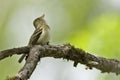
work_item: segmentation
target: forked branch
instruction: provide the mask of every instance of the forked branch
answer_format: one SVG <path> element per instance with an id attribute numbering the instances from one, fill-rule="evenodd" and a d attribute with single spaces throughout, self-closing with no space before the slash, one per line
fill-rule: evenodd
<path id="1" fill-rule="evenodd" d="M 75 48 L 75 47 L 69 44 L 64 44 L 66 45 L 43 45 L 45 46 L 36 45 L 31 48 L 28 46 L 6 50 L 0 52 L 0 60 L 1 60 L 9 56 L 11 56 L 15 54 L 28 53 L 29 53 L 29 55 L 26 61 L 24 66 L 23 67 L 14 77 L 10 78 L 7 79 L 10 80 L 25 80 L 29 79 L 32 74 L 32 73 L 36 67 L 38 62 L 39 62 L 40 58 L 47 57 L 61 58 L 69 60 L 74 61 L 74 66 L 76 67 L 78 63 L 84 64 L 85 65 L 90 68 L 90 69 L 95 68 L 101 71 L 102 72 L 113 73 L 120 74 L 120 61 L 115 59 L 108 59 L 101 57 L 96 56 L 85 51 L 79 48 Z"/>

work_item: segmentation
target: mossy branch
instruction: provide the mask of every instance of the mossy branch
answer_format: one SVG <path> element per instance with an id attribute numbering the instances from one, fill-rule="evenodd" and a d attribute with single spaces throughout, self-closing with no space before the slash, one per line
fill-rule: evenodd
<path id="1" fill-rule="evenodd" d="M 97 56 L 96 56 L 85 51 L 79 48 L 75 48 L 75 47 L 69 44 L 65 44 L 63 45 L 46 45 L 42 46 L 38 45 L 35 45 L 31 48 L 28 46 L 17 48 L 10 49 L 6 50 L 0 52 L 0 60 L 1 60 L 8 57 L 13 55 L 16 54 L 20 55 L 22 53 L 26 53 L 26 54 L 28 53 L 29 55 L 26 61 L 24 66 L 21 69 L 14 77 L 8 78 L 6 79 L 9 80 L 25 80 L 29 79 L 35 69 L 37 65 L 37 64 L 41 58 L 46 57 L 62 58 L 65 59 L 69 60 L 74 61 L 74 67 L 76 67 L 78 63 L 80 63 L 86 65 L 90 69 L 95 68 L 101 71 L 102 72 L 113 73 L 120 74 L 120 61 L 115 59 L 109 59 Z"/>

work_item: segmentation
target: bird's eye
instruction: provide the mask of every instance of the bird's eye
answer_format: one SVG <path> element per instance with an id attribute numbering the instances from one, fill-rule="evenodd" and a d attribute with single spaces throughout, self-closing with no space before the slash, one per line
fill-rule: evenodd
<path id="1" fill-rule="evenodd" d="M 37 17 L 36 21 L 40 21 L 39 17 L 38 19 Z"/>

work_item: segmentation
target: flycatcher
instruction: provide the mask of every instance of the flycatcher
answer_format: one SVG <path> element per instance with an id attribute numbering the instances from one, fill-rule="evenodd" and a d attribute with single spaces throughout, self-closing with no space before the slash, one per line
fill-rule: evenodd
<path id="1" fill-rule="evenodd" d="M 36 45 L 48 45 L 49 43 L 50 38 L 50 34 L 49 30 L 50 32 L 50 27 L 49 27 L 44 19 L 44 16 L 46 15 L 42 15 L 41 17 L 36 18 L 33 22 L 33 24 L 35 28 L 35 30 L 32 35 L 30 39 L 28 44 L 29 46 Z M 23 60 L 28 54 L 23 54 L 18 61 L 20 64 Z"/>

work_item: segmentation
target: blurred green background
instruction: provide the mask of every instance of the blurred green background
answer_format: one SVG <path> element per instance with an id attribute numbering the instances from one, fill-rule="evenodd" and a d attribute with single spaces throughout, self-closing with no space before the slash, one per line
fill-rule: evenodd
<path id="1" fill-rule="evenodd" d="M 19 47 L 27 45 L 28 42 L 31 35 L 34 30 L 33 24 L 32 24 L 34 19 L 44 14 L 46 15 L 45 18 L 48 24 L 51 28 L 51 39 L 50 43 L 55 45 L 60 44 L 70 43 L 76 47 L 82 48 L 83 49 L 96 55 L 97 55 L 108 58 L 120 59 L 120 48 L 119 50 L 120 44 L 120 0 L 8 0 L 0 0 L 0 51 L 11 48 Z M 56 60 L 52 58 L 45 58 L 40 62 L 30 80 L 40 80 L 38 79 L 45 80 L 93 80 L 119 80 L 120 76 L 116 76 L 115 74 L 100 73 L 100 71 L 95 69 L 91 70 L 85 70 L 85 66 L 81 65 L 81 64 L 76 68 L 73 67 L 73 62 L 68 62 L 61 59 L 60 60 Z M 7 76 L 12 76 L 18 72 L 19 70 L 23 65 L 24 64 L 19 64 L 17 61 L 20 56 L 16 55 L 9 58 L 3 59 L 5 60 L 0 61 L 0 80 L 4 80 Z"/>

